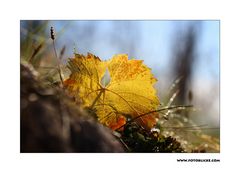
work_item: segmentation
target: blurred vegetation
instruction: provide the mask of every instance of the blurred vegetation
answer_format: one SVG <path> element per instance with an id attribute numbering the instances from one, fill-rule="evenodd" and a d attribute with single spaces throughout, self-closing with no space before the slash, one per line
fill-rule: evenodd
<path id="1" fill-rule="evenodd" d="M 162 108 L 170 107 L 176 105 L 184 105 L 174 108 L 176 109 L 165 109 L 159 112 L 159 120 L 156 127 L 149 132 L 130 120 L 125 126 L 123 130 L 112 132 L 117 139 L 121 142 L 124 147 L 126 152 L 220 152 L 220 142 L 219 138 L 208 135 L 204 132 L 211 130 L 220 130 L 203 124 L 197 125 L 189 118 L 189 114 L 190 114 L 197 110 L 193 107 L 187 107 L 191 102 L 192 97 L 191 92 L 186 86 L 190 79 L 192 64 L 194 60 L 193 52 L 195 35 L 194 34 L 194 29 L 191 29 L 186 35 L 185 47 L 177 52 L 178 56 L 182 57 L 181 62 L 186 62 L 179 66 L 176 61 L 175 65 L 176 75 L 178 77 L 173 83 L 168 93 L 162 96 L 163 97 Z M 48 25 L 48 21 L 21 21 L 20 43 L 21 53 L 21 62 L 30 63 L 39 74 L 41 81 L 48 86 L 60 89 L 60 80 L 58 68 L 60 58 L 60 67 L 65 79 L 70 73 L 61 61 L 66 48 L 64 45 L 60 50 L 57 50 L 57 58 L 54 54 L 54 50 L 52 41 L 50 37 L 50 26 Z M 94 116 L 94 110 L 88 110 L 89 116 Z"/>

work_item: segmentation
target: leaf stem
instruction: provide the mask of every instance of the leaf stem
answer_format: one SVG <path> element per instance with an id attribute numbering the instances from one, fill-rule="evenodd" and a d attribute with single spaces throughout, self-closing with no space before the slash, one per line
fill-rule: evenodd
<path id="1" fill-rule="evenodd" d="M 105 91 L 105 90 L 106 89 L 102 88 L 97 96 L 90 107 L 91 110 L 95 105 L 99 98 L 101 97 L 102 93 L 106 92 Z"/>

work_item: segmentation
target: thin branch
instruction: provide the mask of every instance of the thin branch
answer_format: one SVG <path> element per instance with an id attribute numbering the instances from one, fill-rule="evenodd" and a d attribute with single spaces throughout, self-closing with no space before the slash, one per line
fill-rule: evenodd
<path id="1" fill-rule="evenodd" d="M 157 112 L 161 112 L 167 110 L 179 108 L 185 108 L 183 109 L 193 107 L 193 105 L 185 105 L 187 106 L 181 105 L 177 105 L 175 106 L 165 107 L 161 109 L 156 110 L 145 113 L 142 114 L 136 117 L 135 117 L 123 125 L 116 129 L 116 131 L 120 129 L 126 125 L 136 120 L 137 119 L 141 118 L 149 114 L 155 113 Z"/>

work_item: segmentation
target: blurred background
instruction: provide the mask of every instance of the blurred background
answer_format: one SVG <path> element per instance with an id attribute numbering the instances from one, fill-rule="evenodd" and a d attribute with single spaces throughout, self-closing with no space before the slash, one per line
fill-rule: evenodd
<path id="1" fill-rule="evenodd" d="M 21 58 L 29 61 L 33 61 L 38 68 L 45 67 L 51 67 L 55 59 L 50 36 L 50 26 L 54 27 L 56 38 L 55 42 L 57 51 L 62 58 L 63 64 L 67 62 L 67 59 L 73 57 L 74 52 L 85 54 L 89 52 L 99 57 L 104 60 L 110 59 L 113 55 L 122 53 L 128 54 L 129 58 L 134 58 L 143 60 L 146 65 L 151 68 L 154 75 L 158 80 L 155 86 L 158 92 L 159 98 L 163 105 L 167 105 L 171 98 L 175 98 L 172 104 L 189 105 L 193 105 L 196 110 L 186 116 L 198 124 L 203 124 L 217 129 L 207 131 L 215 136 L 219 137 L 219 121 L 220 117 L 219 106 L 220 54 L 220 22 L 215 20 L 207 21 L 182 21 L 153 20 L 105 21 L 101 20 L 83 21 L 67 21 L 63 20 L 59 21 L 22 21 L 20 22 L 21 52 Z"/>

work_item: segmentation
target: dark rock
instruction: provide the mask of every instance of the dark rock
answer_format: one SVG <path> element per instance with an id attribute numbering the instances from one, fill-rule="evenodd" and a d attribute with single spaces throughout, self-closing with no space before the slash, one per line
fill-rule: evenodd
<path id="1" fill-rule="evenodd" d="M 119 142 L 112 134 L 110 130 L 100 124 L 87 113 L 73 102 L 71 98 L 65 93 L 63 89 L 50 87 L 40 80 L 35 70 L 28 63 L 21 63 L 21 93 L 20 138 L 20 151 L 23 152 L 123 152 L 124 150 Z"/>

